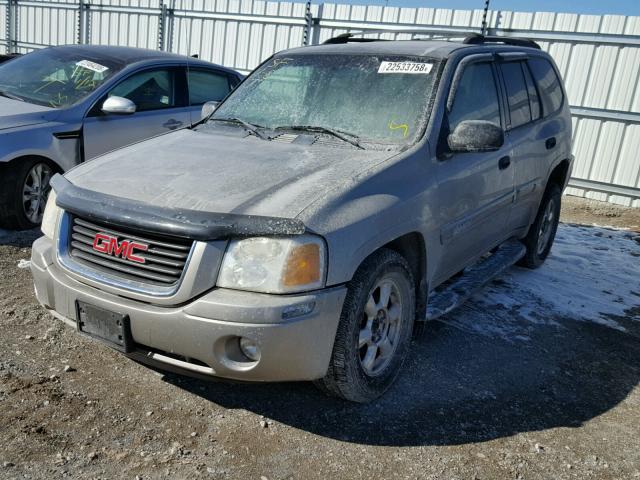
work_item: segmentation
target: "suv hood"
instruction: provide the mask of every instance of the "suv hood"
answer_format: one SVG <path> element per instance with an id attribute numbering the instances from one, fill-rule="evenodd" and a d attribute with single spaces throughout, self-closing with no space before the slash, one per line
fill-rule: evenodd
<path id="1" fill-rule="evenodd" d="M 15 128 L 47 122 L 52 120 L 58 113 L 56 109 L 2 97 L 0 97 L 0 130 L 11 128 Z"/>
<path id="2" fill-rule="evenodd" d="M 242 136 L 206 131 L 182 130 L 115 151 L 74 169 L 66 174 L 66 178 L 78 187 L 101 193 L 125 198 L 163 207 L 211 212 L 293 218 L 328 191 L 359 173 L 397 153 L 351 149 L 348 144 L 338 146 L 302 145 L 262 140 L 252 136 Z"/>

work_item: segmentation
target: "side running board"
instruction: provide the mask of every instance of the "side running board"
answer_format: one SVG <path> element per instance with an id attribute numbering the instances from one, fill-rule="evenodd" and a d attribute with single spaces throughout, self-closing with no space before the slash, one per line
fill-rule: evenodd
<path id="1" fill-rule="evenodd" d="M 458 277 L 448 281 L 429 295 L 425 321 L 433 320 L 450 312 L 462 304 L 475 293 L 522 258 L 527 250 L 519 240 L 509 240 L 499 246 L 494 253 L 468 268 Z"/>

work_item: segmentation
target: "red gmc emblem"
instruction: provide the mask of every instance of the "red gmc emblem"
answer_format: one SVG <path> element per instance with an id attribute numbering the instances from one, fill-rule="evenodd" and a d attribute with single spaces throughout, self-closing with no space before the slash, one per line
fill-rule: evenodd
<path id="1" fill-rule="evenodd" d="M 127 240 L 119 242 L 117 237 L 102 233 L 97 233 L 94 238 L 93 243 L 93 250 L 110 255 L 126 259 L 130 261 L 145 264 L 145 259 L 144 258 L 135 254 L 136 251 L 148 251 L 149 245 Z"/>

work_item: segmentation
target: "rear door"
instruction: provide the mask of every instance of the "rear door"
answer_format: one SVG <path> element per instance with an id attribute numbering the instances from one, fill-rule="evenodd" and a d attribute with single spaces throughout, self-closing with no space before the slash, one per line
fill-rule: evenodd
<path id="1" fill-rule="evenodd" d="M 545 187 L 547 170 L 552 158 L 556 153 L 557 136 L 563 127 L 560 122 L 554 121 L 553 113 L 560 108 L 562 100 L 550 99 L 547 91 L 542 89 L 540 85 L 545 85 L 546 89 L 557 80 L 555 73 L 549 62 L 544 59 L 531 59 L 523 55 L 504 55 L 499 65 L 508 102 L 507 135 L 513 149 L 512 157 L 515 174 L 515 203 L 509 223 L 510 230 L 515 233 L 522 233 L 534 218 Z M 534 81 L 534 73 L 539 79 Z M 560 95 L 563 89 L 558 88 Z"/>
<path id="2" fill-rule="evenodd" d="M 435 276 L 441 280 L 447 278 L 467 265 L 471 260 L 488 251 L 504 239 L 506 223 L 511 209 L 514 186 L 513 170 L 507 163 L 511 153 L 509 145 L 506 141 L 502 148 L 494 152 L 451 153 L 438 163 L 439 197 L 441 201 L 439 210 L 443 251 L 442 262 Z M 468 63 L 457 68 L 464 68 L 455 87 L 453 102 L 444 125 L 443 139 L 463 120 L 486 120 L 503 127 L 504 117 L 501 107 L 499 87 L 494 62 L 490 59 Z"/>
<path id="3" fill-rule="evenodd" d="M 240 82 L 236 77 L 230 75 L 223 71 L 214 69 L 208 69 L 200 67 L 192 67 L 190 66 L 187 73 L 187 77 L 189 94 L 190 116 L 192 124 L 198 122 L 201 118 L 202 105 L 207 102 L 212 101 L 219 102 L 226 97 L 231 90 Z"/>
<path id="4" fill-rule="evenodd" d="M 99 100 L 85 118 L 83 130 L 85 160 L 89 160 L 99 155 L 151 137 L 189 126 L 191 120 L 187 97 L 186 68 L 173 66 L 151 68 L 136 72 L 121 81 Z M 105 114 L 100 108 L 108 96 L 117 96 L 127 98 L 136 104 L 136 112 L 128 115 Z"/>

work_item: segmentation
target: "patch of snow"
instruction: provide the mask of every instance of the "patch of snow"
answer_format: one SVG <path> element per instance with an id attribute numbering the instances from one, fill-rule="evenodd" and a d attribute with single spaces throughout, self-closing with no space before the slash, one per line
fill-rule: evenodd
<path id="1" fill-rule="evenodd" d="M 493 283 L 473 296 L 465 305 L 445 317 L 443 321 L 458 328 L 491 337 L 499 337 L 509 341 L 528 341 L 532 329 L 537 325 L 554 325 L 561 328 L 562 318 L 594 322 L 624 331 L 616 316 L 640 321 L 640 315 L 630 310 L 640 306 L 640 244 L 634 240 L 638 233 L 618 229 L 560 224 L 551 253 L 544 264 L 536 270 L 514 267 L 508 270 Z"/>
<path id="2" fill-rule="evenodd" d="M 17 265 L 19 269 L 29 269 L 31 266 L 31 261 L 27 259 L 20 259 Z"/>

